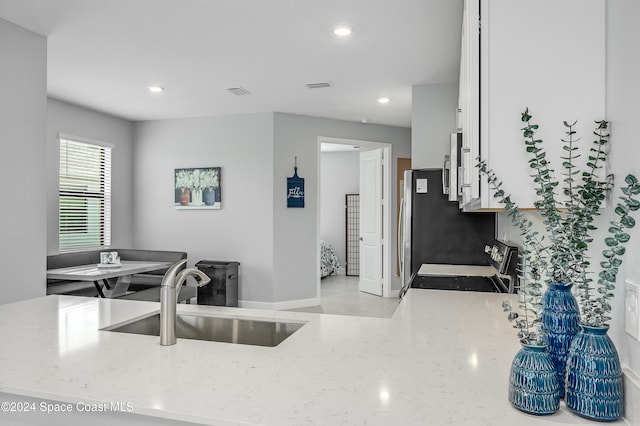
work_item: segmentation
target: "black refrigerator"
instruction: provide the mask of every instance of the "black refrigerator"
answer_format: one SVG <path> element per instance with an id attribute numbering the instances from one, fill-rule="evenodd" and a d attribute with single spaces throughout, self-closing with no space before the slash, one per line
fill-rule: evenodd
<path id="1" fill-rule="evenodd" d="M 489 265 L 488 257 L 484 251 L 485 246 L 493 244 L 495 236 L 495 213 L 462 213 L 457 202 L 448 201 L 448 197 L 443 190 L 442 169 L 422 169 L 418 170 L 406 170 L 404 176 L 404 187 L 399 225 L 399 243 L 402 256 L 400 264 L 403 289 L 408 283 L 412 275 L 417 272 L 422 264 Z"/>

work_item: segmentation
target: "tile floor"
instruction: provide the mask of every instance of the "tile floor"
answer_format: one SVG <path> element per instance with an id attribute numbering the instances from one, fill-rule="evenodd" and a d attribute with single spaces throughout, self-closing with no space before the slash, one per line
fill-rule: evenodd
<path id="1" fill-rule="evenodd" d="M 397 298 L 387 298 L 381 297 L 358 291 L 358 285 L 359 277 L 340 275 L 328 276 L 321 280 L 321 305 L 312 307 L 291 309 L 293 311 L 363 316 L 376 317 L 391 317 L 399 303 Z"/>

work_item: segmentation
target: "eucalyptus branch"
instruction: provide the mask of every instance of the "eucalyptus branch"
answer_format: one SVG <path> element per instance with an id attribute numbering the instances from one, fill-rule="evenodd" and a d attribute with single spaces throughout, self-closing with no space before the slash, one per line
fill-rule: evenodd
<path id="1" fill-rule="evenodd" d="M 568 253 L 560 215 L 555 198 L 555 187 L 559 184 L 553 177 L 553 171 L 549 167 L 549 163 L 546 158 L 546 153 L 542 147 L 542 140 L 534 138 L 539 126 L 531 123 L 531 116 L 527 108 L 522 114 L 521 120 L 527 124 L 522 130 L 525 139 L 526 151 L 533 156 L 529 161 L 529 165 L 536 173 L 532 175 L 534 183 L 539 186 L 535 194 L 541 198 L 533 204 L 544 218 L 543 222 L 548 232 L 552 247 L 551 254 L 551 276 L 554 281 L 565 282 L 569 274 L 565 268 Z"/>
<path id="2" fill-rule="evenodd" d="M 626 186 L 622 190 L 623 194 L 614 211 L 620 218 L 616 221 L 612 221 L 609 231 L 612 236 L 605 238 L 606 249 L 602 253 L 604 259 L 600 264 L 602 269 L 599 275 L 597 291 L 600 295 L 593 300 L 588 300 L 587 308 L 582 313 L 582 321 L 589 325 L 601 326 L 612 318 L 608 315 L 611 311 L 610 301 L 614 296 L 613 292 L 618 272 L 622 262 L 622 258 L 626 250 L 624 246 L 630 239 L 630 235 L 624 230 L 633 228 L 637 222 L 629 214 L 640 209 L 640 202 L 632 196 L 640 194 L 640 185 L 636 177 L 630 174 L 625 179 Z"/>
<path id="3" fill-rule="evenodd" d="M 574 185 L 575 179 L 572 177 L 580 172 L 572 170 L 576 167 L 574 161 L 581 156 L 573 153 L 579 148 L 575 144 L 581 139 L 573 139 L 576 132 L 574 129 L 576 122 L 570 124 L 565 121 L 563 124 L 568 129 L 565 133 L 567 138 L 562 140 L 565 144 L 563 150 L 567 151 L 567 156 L 560 159 L 564 160 L 562 164 L 567 173 L 563 173 L 566 177 L 564 181 L 566 185 L 563 192 L 568 199 L 565 205 L 570 211 L 575 211 L 579 204 L 578 196 L 574 190 Z"/>
<path id="4" fill-rule="evenodd" d="M 561 139 L 564 143 L 563 148 L 567 153 L 567 157 L 561 157 L 564 170 L 565 179 L 563 181 L 565 185 L 563 193 L 567 198 L 565 205 L 568 211 L 562 222 L 563 229 L 571 229 L 575 232 L 565 233 L 566 242 L 569 246 L 567 252 L 569 257 L 572 261 L 567 274 L 570 279 L 575 282 L 575 278 L 582 276 L 584 252 L 583 251 L 587 246 L 582 239 L 581 226 L 580 202 L 579 195 L 575 187 L 575 181 L 574 176 L 580 172 L 573 169 L 576 168 L 575 161 L 581 156 L 578 154 L 574 154 L 578 147 L 574 145 L 581 139 L 574 139 L 576 132 L 574 129 L 577 120 L 570 124 L 566 121 L 562 123 L 567 129 L 566 133 L 566 138 Z"/>
<path id="5" fill-rule="evenodd" d="M 531 221 L 525 217 L 523 213 L 518 208 L 517 204 L 511 200 L 511 196 L 506 194 L 502 188 L 503 182 L 499 180 L 492 169 L 489 169 L 485 161 L 478 158 L 478 164 L 476 165 L 481 173 L 486 175 L 490 190 L 493 190 L 493 196 L 500 204 L 505 205 L 503 209 L 510 218 L 513 224 L 518 227 L 523 238 L 524 242 L 529 249 L 535 255 L 535 259 L 532 259 L 541 269 L 546 271 L 547 267 L 547 247 L 544 246 L 538 232 L 532 231 L 533 225 Z"/>
<path id="6" fill-rule="evenodd" d="M 582 299 L 581 304 L 588 313 L 592 310 L 591 295 L 591 279 L 588 275 L 588 270 L 590 263 L 586 255 L 588 244 L 594 240 L 589 233 L 597 228 L 592 225 L 595 216 L 599 215 L 599 211 L 606 197 L 606 193 L 610 188 L 606 180 L 598 177 L 597 172 L 602 169 L 606 158 L 606 145 L 608 141 L 608 121 L 596 121 L 597 126 L 594 133 L 598 138 L 593 142 L 594 146 L 590 150 L 587 165 L 590 169 L 582 174 L 582 182 L 578 190 L 580 205 L 575 210 L 569 209 L 570 214 L 576 218 L 575 220 L 572 245 L 579 258 L 576 264 L 577 270 L 573 278 L 577 289 L 578 297 Z"/>
<path id="7" fill-rule="evenodd" d="M 504 207 L 505 212 L 520 230 L 523 238 L 523 249 L 520 255 L 520 265 L 517 289 L 520 296 L 519 307 L 524 315 L 521 316 L 513 310 L 510 302 L 506 301 L 502 304 L 504 312 L 508 312 L 508 320 L 514 323 L 513 327 L 519 329 L 518 336 L 522 341 L 531 344 L 543 345 L 540 329 L 542 308 L 542 297 L 541 270 L 546 270 L 548 253 L 537 232 L 533 230 L 533 223 L 527 219 L 501 187 L 503 183 L 497 178 L 494 171 L 488 168 L 486 162 L 478 158 L 477 168 L 486 176 L 489 186 L 493 190 L 494 196 Z"/>
<path id="8" fill-rule="evenodd" d="M 516 287 L 520 297 L 518 306 L 523 314 L 521 315 L 514 311 L 509 301 L 502 302 L 503 311 L 508 312 L 508 320 L 512 322 L 514 328 L 519 329 L 518 336 L 523 343 L 534 345 L 545 345 L 544 340 L 541 335 L 542 295 L 540 277 L 535 263 L 530 263 L 531 252 L 525 244 L 520 257 L 519 279 Z"/>
<path id="9" fill-rule="evenodd" d="M 525 316 L 514 324 L 528 337 L 539 336 L 539 332 L 531 334 L 539 311 L 540 281 L 542 277 L 567 285 L 575 284 L 581 308 L 581 319 L 584 324 L 603 326 L 609 320 L 617 275 L 630 236 L 627 230 L 636 225 L 630 214 L 640 209 L 640 201 L 633 197 L 640 194 L 640 183 L 631 173 L 625 179 L 626 186 L 622 190 L 623 195 L 614 210 L 619 219 L 611 222 L 609 229 L 610 237 L 604 238 L 607 249 L 602 252 L 604 259 L 600 265 L 596 289 L 592 285 L 588 248 L 593 239 L 591 235 L 596 228 L 593 224 L 612 185 L 608 178 L 598 175 L 607 159 L 608 121 L 597 121 L 594 133 L 597 137 L 590 149 L 585 171 L 581 172 L 575 162 L 579 158 L 575 128 L 576 122 L 564 124 L 567 129 L 562 139 L 565 155 L 561 157 L 564 177 L 562 190 L 567 199 L 561 204 L 557 203 L 555 189 L 558 184 L 546 158 L 542 143 L 535 135 L 539 127 L 531 122 L 532 117 L 527 108 L 520 119 L 527 124 L 522 128 L 526 150 L 532 157 L 528 162 L 538 197 L 534 205 L 543 217 L 545 232 L 551 243 L 543 244 L 544 237 L 534 230 L 532 222 L 525 217 L 511 197 L 502 188 L 502 183 L 480 158 L 477 167 L 486 177 L 494 197 L 504 206 L 504 210 L 521 233 L 525 249 L 522 262 L 523 268 L 520 291 L 524 294 L 520 307 Z M 560 213 L 559 205 L 566 207 L 566 212 Z"/>

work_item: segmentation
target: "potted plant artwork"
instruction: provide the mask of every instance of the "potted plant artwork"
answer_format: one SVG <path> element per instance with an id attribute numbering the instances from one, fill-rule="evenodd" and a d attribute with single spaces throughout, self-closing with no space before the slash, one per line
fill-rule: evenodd
<path id="1" fill-rule="evenodd" d="M 175 169 L 175 207 L 178 209 L 221 209 L 221 167 L 206 167 L 204 168 L 191 168 Z"/>

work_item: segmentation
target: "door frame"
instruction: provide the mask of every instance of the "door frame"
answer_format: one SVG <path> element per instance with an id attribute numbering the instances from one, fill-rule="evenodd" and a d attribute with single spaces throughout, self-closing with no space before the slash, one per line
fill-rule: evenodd
<path id="1" fill-rule="evenodd" d="M 382 297 L 394 297 L 391 287 L 392 283 L 391 276 L 394 272 L 392 250 L 396 246 L 393 238 L 392 219 L 390 210 L 393 203 L 391 186 L 392 174 L 392 144 L 389 143 L 320 136 L 317 139 L 317 147 L 316 202 L 317 209 L 316 214 L 318 225 L 316 228 L 317 289 L 316 296 L 320 301 L 321 293 L 320 260 L 320 216 L 321 144 L 326 143 L 353 145 L 374 149 L 382 149 L 383 155 L 382 163 L 383 165 L 383 189 L 382 246 L 383 290 Z"/>

